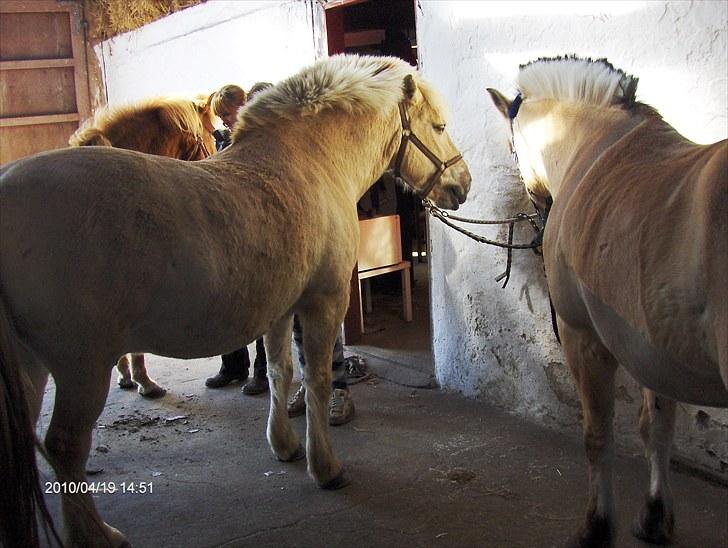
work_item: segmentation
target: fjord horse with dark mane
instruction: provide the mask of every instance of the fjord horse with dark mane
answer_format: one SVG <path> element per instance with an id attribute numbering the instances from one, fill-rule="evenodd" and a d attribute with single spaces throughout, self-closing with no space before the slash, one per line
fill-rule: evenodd
<path id="1" fill-rule="evenodd" d="M 201 160 L 215 152 L 215 140 L 212 134 L 214 117 L 208 96 L 197 100 L 168 97 L 155 97 L 128 105 L 101 108 L 69 138 L 70 146 L 110 146 L 190 161 Z M 159 398 L 167 392 L 148 375 L 143 353 L 130 353 L 122 356 L 117 363 L 118 378 L 117 383 L 121 388 L 130 389 L 137 385 L 139 394 L 148 398 Z"/>
<path id="2" fill-rule="evenodd" d="M 43 446 L 61 484 L 83 486 L 92 430 L 106 399 L 113 363 L 126 352 L 146 352 L 185 359 L 229 353 L 265 334 L 271 397 L 267 434 L 271 450 L 282 462 L 307 457 L 309 473 L 320 487 L 333 490 L 349 483 L 341 462 L 332 451 L 328 428 L 332 349 L 348 305 L 351 273 L 356 262 L 359 234 L 356 201 L 390 167 L 416 191 L 442 207 L 455 209 L 465 201 L 471 182 L 469 171 L 446 131 L 445 109 L 435 90 L 406 62 L 388 57 L 335 56 L 321 61 L 256 96 L 240 113 L 231 146 L 204 161 L 188 162 L 109 147 L 81 147 L 43 153 L 5 165 L 0 172 L 0 401 L 0 507 L 14 517 L 0 522 L 0 540 L 13 547 L 37 543 L 34 508 L 44 505 L 35 467 L 33 425 L 37 418 L 48 373 L 54 376 L 57 398 Z M 123 546 L 124 534 L 102 521 L 91 495 L 80 488 L 62 495 L 63 530 L 67 543 L 74 546 Z M 307 434 L 305 451 L 290 423 L 285 405 L 292 377 L 291 339 L 293 314 L 301 320 L 304 337 Z"/>
<path id="3" fill-rule="evenodd" d="M 519 93 L 512 101 L 496 90 L 489 90 L 495 105 L 511 123 L 513 148 L 527 192 L 543 209 L 552 200 L 542 246 L 547 278 L 565 355 L 580 394 L 589 471 L 589 497 L 586 522 L 573 544 L 584 547 L 614 545 L 613 459 L 614 372 L 620 364 L 645 387 L 639 426 L 651 471 L 649 494 L 633 531 L 639 538 L 655 543 L 667 543 L 673 535 L 673 505 L 668 480 L 669 458 L 675 419 L 675 402 L 728 407 L 728 152 L 727 141 L 702 146 L 685 139 L 652 108 L 635 100 L 638 79 L 612 67 L 607 61 L 572 58 L 541 59 L 521 67 L 517 81 Z"/>

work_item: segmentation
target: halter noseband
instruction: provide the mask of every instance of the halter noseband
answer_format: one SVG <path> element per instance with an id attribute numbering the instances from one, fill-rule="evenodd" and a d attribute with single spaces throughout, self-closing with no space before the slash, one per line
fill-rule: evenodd
<path id="1" fill-rule="evenodd" d="M 403 180 L 410 186 L 415 189 L 419 197 L 424 200 L 429 194 L 438 182 L 445 171 L 452 166 L 463 159 L 461 154 L 458 154 L 446 162 L 442 162 L 437 155 L 433 152 L 412 132 L 408 115 L 403 102 L 399 104 L 399 110 L 402 128 L 401 141 L 396 157 L 393 173 L 395 177 Z M 435 165 L 437 169 L 429 178 L 423 189 L 418 189 L 412 183 L 402 176 L 401 169 L 406 149 L 409 142 L 411 142 Z"/>

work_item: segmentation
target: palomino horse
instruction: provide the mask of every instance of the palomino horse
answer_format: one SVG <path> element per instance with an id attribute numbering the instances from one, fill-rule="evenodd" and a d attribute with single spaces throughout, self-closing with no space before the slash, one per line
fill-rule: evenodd
<path id="1" fill-rule="evenodd" d="M 466 198 L 472 178 L 446 131 L 443 104 L 431 86 L 406 62 L 388 57 L 336 56 L 322 60 L 256 97 L 240 114 L 230 147 L 202 162 L 188 162 L 107 147 L 81 147 L 43 153 L 3 166 L 0 178 L 0 333 L 0 422 L 1 472 L 0 508 L 11 508 L 0 532 L 10 545 L 28 545 L 36 534 L 33 509 L 39 505 L 32 430 L 49 370 L 56 383 L 55 407 L 43 446 L 60 482 L 71 487 L 61 496 L 65 539 L 74 546 L 123 545 L 126 537 L 103 521 L 83 486 L 92 428 L 105 403 L 113 363 L 126 352 L 149 352 L 183 359 L 230 353 L 264 334 L 272 396 L 266 437 L 274 454 L 284 462 L 307 456 L 309 473 L 320 487 L 333 490 L 348 483 L 341 463 L 331 449 L 328 425 L 332 348 L 349 301 L 350 276 L 356 261 L 359 235 L 356 202 L 388 167 L 393 167 L 418 192 L 441 206 L 456 209 Z M 291 336 L 293 314 L 303 323 L 306 372 L 307 441 L 305 453 L 287 417 L 286 399 L 292 377 Z"/>
<path id="2" fill-rule="evenodd" d="M 212 135 L 214 116 L 207 97 L 194 101 L 189 99 L 160 97 L 148 99 L 138 103 L 111 108 L 101 108 L 69 138 L 70 146 L 110 146 L 186 160 L 201 160 L 215 152 L 215 140 Z M 124 354 L 117 363 L 118 378 L 117 383 L 123 390 L 137 386 L 141 395 L 150 398 L 156 398 L 164 395 L 167 391 L 148 376 L 143 353 Z"/>
<path id="3" fill-rule="evenodd" d="M 668 542 L 673 532 L 673 510 L 668 478 L 669 455 L 673 432 L 676 400 L 699 405 L 728 407 L 728 249 L 728 147 L 726 141 L 700 146 L 679 135 L 653 108 L 635 101 L 637 80 L 602 60 L 594 61 L 570 57 L 539 60 L 521 67 L 517 81 L 519 93 L 513 102 L 494 89 L 489 91 L 496 106 L 511 123 L 514 153 L 527 191 L 541 207 L 553 200 L 544 237 L 543 250 L 547 279 L 565 355 L 581 397 L 589 472 L 589 497 L 586 522 L 574 543 L 579 546 L 609 546 L 614 543 L 613 462 L 614 373 L 620 364 L 645 387 L 639 425 L 651 471 L 649 495 L 634 528 L 635 535 L 650 542 Z"/>

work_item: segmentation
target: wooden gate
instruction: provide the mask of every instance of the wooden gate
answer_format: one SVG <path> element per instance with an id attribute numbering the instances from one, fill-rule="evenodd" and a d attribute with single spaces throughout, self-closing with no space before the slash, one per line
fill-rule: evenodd
<path id="1" fill-rule="evenodd" d="M 59 2 L 52 0 L 1 0 L 0 5 L 0 164 L 34 153 L 66 146 L 69 137 L 77 128 L 80 121 L 90 116 L 89 87 L 86 63 L 82 11 L 81 6 L 74 2 Z"/>

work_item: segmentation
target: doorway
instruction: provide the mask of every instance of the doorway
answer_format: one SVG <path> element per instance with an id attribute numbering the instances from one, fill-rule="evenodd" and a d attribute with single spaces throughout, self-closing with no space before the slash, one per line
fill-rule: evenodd
<path id="1" fill-rule="evenodd" d="M 412 306 L 412 322 L 406 322 L 403 317 L 403 277 L 398 271 L 364 280 L 365 295 L 360 296 L 356 269 L 352 278 L 352 297 L 347 318 L 355 317 L 357 322 L 345 321 L 345 340 L 347 348 L 371 361 L 381 361 L 388 377 L 395 373 L 403 366 L 407 370 L 398 372 L 415 385 L 432 385 L 434 370 L 431 347 L 429 267 L 427 253 L 427 218 L 421 203 L 412 192 L 406 191 L 384 176 L 363 196 L 358 205 L 360 221 L 394 215 L 399 216 L 401 250 L 403 259 L 411 262 L 410 279 Z M 398 57 L 416 67 L 418 63 L 415 8 L 416 0 L 344 0 L 328 3 L 325 8 L 328 54 L 353 53 L 365 55 L 389 55 Z M 363 333 L 359 321 L 359 298 L 364 302 Z"/>

